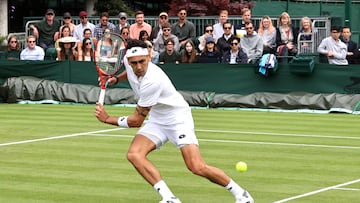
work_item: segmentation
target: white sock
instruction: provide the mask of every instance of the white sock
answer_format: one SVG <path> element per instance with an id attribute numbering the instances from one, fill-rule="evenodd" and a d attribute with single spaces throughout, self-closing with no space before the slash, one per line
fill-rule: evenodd
<path id="1" fill-rule="evenodd" d="M 230 191 L 234 196 L 234 197 L 238 197 L 243 195 L 244 191 L 243 187 L 242 189 L 236 182 L 234 182 L 231 178 L 229 183 L 226 187 L 226 189 Z"/>
<path id="2" fill-rule="evenodd" d="M 166 184 L 162 179 L 161 181 L 160 181 L 153 186 L 156 191 L 161 195 L 163 199 L 167 199 L 172 197 L 176 197 L 174 195 Z"/>

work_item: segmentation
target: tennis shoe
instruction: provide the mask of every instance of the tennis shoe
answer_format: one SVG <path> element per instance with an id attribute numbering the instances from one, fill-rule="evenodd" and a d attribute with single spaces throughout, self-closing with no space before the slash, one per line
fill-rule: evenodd
<path id="1" fill-rule="evenodd" d="M 244 191 L 243 195 L 242 193 L 242 196 L 236 198 L 236 202 L 234 203 L 254 203 L 254 200 L 251 196 L 247 191 Z"/>
<path id="2" fill-rule="evenodd" d="M 181 203 L 181 202 L 178 198 L 174 197 L 172 197 L 168 199 L 164 199 L 158 203 Z"/>

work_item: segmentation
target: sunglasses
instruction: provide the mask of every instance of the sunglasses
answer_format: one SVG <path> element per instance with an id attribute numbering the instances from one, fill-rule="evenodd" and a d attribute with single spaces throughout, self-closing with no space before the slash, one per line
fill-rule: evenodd
<path id="1" fill-rule="evenodd" d="M 28 43 L 35 43 L 35 41 L 28 41 Z"/>
<path id="2" fill-rule="evenodd" d="M 17 41 L 10 41 L 10 43 L 17 43 Z"/>
<path id="3" fill-rule="evenodd" d="M 88 17 L 87 16 L 83 16 L 83 17 L 80 18 L 82 19 L 87 19 Z"/>
<path id="4" fill-rule="evenodd" d="M 47 13 L 46 15 L 54 16 L 53 15 L 55 14 L 51 13 Z"/>
<path id="5" fill-rule="evenodd" d="M 142 59 L 138 61 L 131 61 L 130 64 L 134 66 L 138 65 L 139 64 L 144 64 L 146 60 L 144 59 Z"/>
<path id="6" fill-rule="evenodd" d="M 248 27 L 244 29 L 249 30 L 253 29 L 253 27 L 252 27 Z"/>
<path id="7" fill-rule="evenodd" d="M 229 30 L 232 28 L 230 27 L 225 27 L 222 29 Z"/>
<path id="8" fill-rule="evenodd" d="M 186 15 L 186 13 L 178 13 L 181 15 Z"/>
<path id="9" fill-rule="evenodd" d="M 208 33 L 213 32 L 213 30 L 207 30 L 204 32 Z"/>
<path id="10" fill-rule="evenodd" d="M 126 20 L 126 18 L 125 17 L 121 17 L 120 20 Z"/>
<path id="11" fill-rule="evenodd" d="M 124 32 L 120 34 L 126 35 L 130 34 L 128 32 Z"/>
<path id="12" fill-rule="evenodd" d="M 69 17 L 65 17 L 62 19 L 72 19 Z"/>
<path id="13" fill-rule="evenodd" d="M 169 31 L 171 31 L 171 29 L 167 28 L 169 29 L 163 29 L 164 32 Z"/>
<path id="14" fill-rule="evenodd" d="M 167 19 L 167 17 L 165 16 L 161 16 L 160 19 Z"/>
<path id="15" fill-rule="evenodd" d="M 230 43 L 231 46 L 237 46 L 239 44 L 237 43 Z"/>
<path id="16" fill-rule="evenodd" d="M 86 42 L 85 45 L 91 45 L 91 42 Z"/>

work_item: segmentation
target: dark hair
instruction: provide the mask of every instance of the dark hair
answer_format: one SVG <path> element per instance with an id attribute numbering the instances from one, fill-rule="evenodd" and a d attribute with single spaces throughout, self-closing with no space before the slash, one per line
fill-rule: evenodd
<path id="1" fill-rule="evenodd" d="M 68 28 L 70 33 L 69 32 L 70 35 L 68 36 L 71 36 L 71 30 L 69 26 L 68 25 L 64 25 L 61 29 L 60 38 L 64 37 L 63 36 L 63 32 L 65 28 Z"/>
<path id="2" fill-rule="evenodd" d="M 83 33 L 84 35 L 86 31 L 90 31 L 92 33 L 91 29 L 89 28 L 85 28 L 83 31 Z"/>
<path id="3" fill-rule="evenodd" d="M 11 49 L 10 43 L 11 39 L 15 39 L 17 41 L 16 48 L 15 48 L 18 52 L 21 48 L 20 43 L 16 36 L 12 35 L 11 34 L 8 38 L 8 42 L 7 49 L 9 52 Z"/>
<path id="4" fill-rule="evenodd" d="M 209 27 L 213 28 L 213 25 L 211 24 L 206 24 L 204 27 L 204 32 L 206 32 L 206 28 Z"/>
<path id="5" fill-rule="evenodd" d="M 334 30 L 338 32 L 341 32 L 341 27 L 339 26 L 334 25 L 336 26 L 331 26 L 330 32 L 331 31 L 333 31 Z"/>
<path id="6" fill-rule="evenodd" d="M 135 12 L 134 17 L 135 17 L 140 14 L 144 14 L 144 12 L 140 10 L 139 10 Z"/>
<path id="7" fill-rule="evenodd" d="M 171 28 L 171 24 L 167 22 L 165 23 L 161 26 L 162 29 L 167 28 Z"/>
<path id="8" fill-rule="evenodd" d="M 88 41 L 88 39 L 91 43 L 95 43 L 89 38 L 84 38 L 82 42 L 82 46 L 81 48 L 83 52 L 83 54 L 86 48 L 86 41 Z M 90 52 L 91 57 L 91 61 L 95 60 L 94 59 L 94 52 L 92 47 L 93 47 L 92 45 Z M 84 60 L 84 55 L 82 56 L 83 58 Z"/>
<path id="9" fill-rule="evenodd" d="M 139 36 L 139 40 L 142 40 L 142 38 L 145 34 L 146 36 L 147 34 L 148 38 L 150 37 L 146 30 L 141 30 Z"/>
<path id="10" fill-rule="evenodd" d="M 171 38 L 169 38 L 165 40 L 164 43 L 165 47 L 170 41 L 174 46 L 175 44 L 175 43 L 173 39 Z"/>
<path id="11" fill-rule="evenodd" d="M 228 41 L 229 44 L 231 44 L 233 40 L 237 40 L 240 44 L 240 38 L 236 36 L 232 36 Z"/>
<path id="12" fill-rule="evenodd" d="M 232 23 L 230 21 L 226 21 L 223 25 L 223 29 L 224 28 L 225 24 L 230 24 L 232 28 Z"/>
<path id="13" fill-rule="evenodd" d="M 133 47 L 138 47 L 147 48 L 147 44 L 143 41 L 142 40 L 138 40 L 130 39 L 127 43 L 127 47 L 125 48 L 130 49 Z"/>
<path id="14" fill-rule="evenodd" d="M 181 57 L 181 62 L 184 63 L 192 63 L 197 62 L 197 52 L 195 48 L 195 46 L 192 40 L 190 39 L 189 41 L 188 39 L 184 45 L 184 49 L 183 53 Z M 190 53 L 186 51 L 186 46 L 189 42 L 192 46 L 193 47 Z"/>
<path id="15" fill-rule="evenodd" d="M 109 18 L 109 16 L 108 12 L 102 12 L 100 16 L 100 18 L 105 17 Z"/>

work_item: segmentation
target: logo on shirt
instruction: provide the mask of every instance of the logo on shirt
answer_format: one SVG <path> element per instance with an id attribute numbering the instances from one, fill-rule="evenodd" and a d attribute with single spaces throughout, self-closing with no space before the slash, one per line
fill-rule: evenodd
<path id="1" fill-rule="evenodd" d="M 187 136 L 183 134 L 179 136 L 179 139 L 182 139 L 186 137 Z"/>

